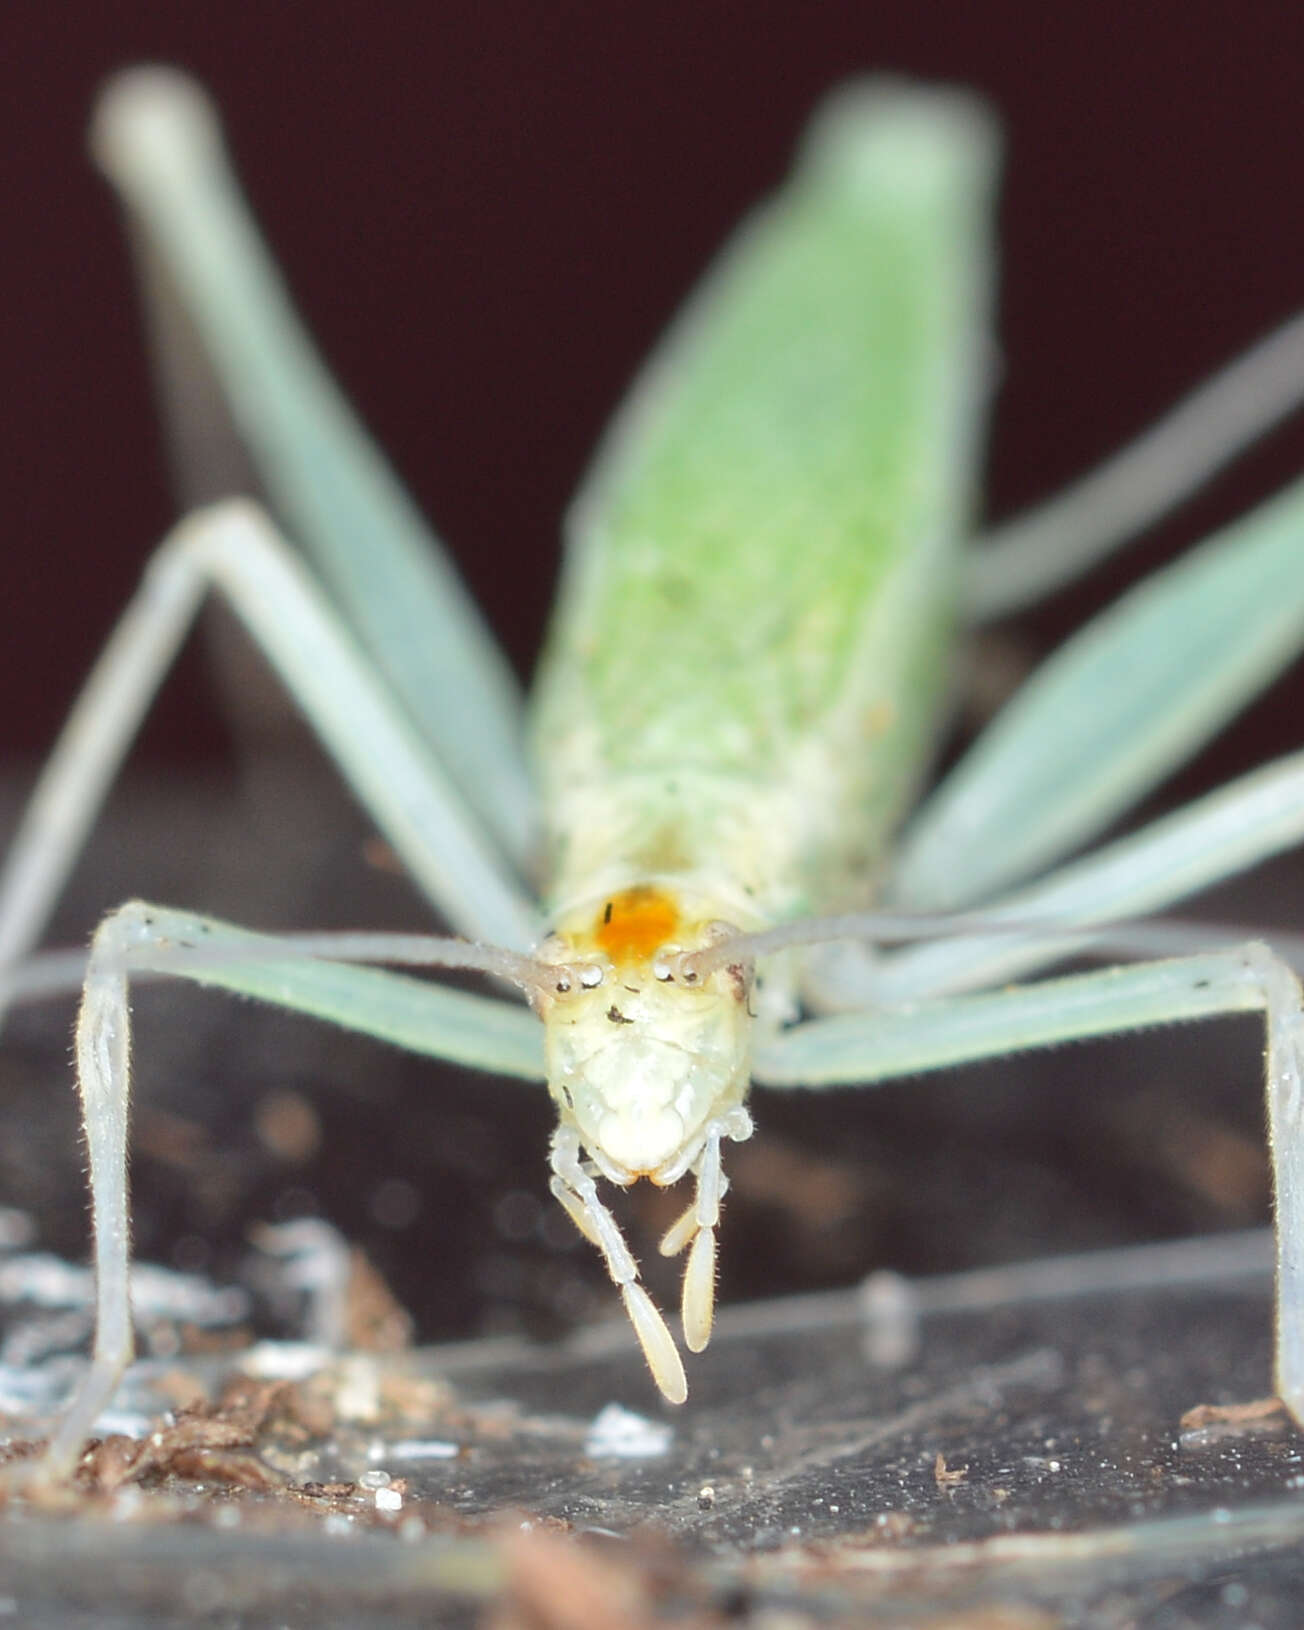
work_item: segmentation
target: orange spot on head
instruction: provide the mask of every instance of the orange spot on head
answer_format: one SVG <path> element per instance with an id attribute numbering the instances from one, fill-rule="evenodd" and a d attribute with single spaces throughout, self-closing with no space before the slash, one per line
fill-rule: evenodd
<path id="1" fill-rule="evenodd" d="M 643 885 L 623 891 L 610 897 L 599 914 L 593 930 L 596 944 L 617 965 L 647 962 L 664 945 L 675 938 L 681 922 L 678 906 L 671 896 L 654 887 Z"/>

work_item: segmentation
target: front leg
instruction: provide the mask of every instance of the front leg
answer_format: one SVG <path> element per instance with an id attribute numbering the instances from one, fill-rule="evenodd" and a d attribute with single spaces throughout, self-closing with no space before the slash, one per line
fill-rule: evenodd
<path id="1" fill-rule="evenodd" d="M 580 1140 L 574 1129 L 563 1124 L 553 1136 L 550 1158 L 553 1173 L 550 1188 L 582 1234 L 601 1251 L 609 1273 L 619 1291 L 656 1385 L 668 1402 L 683 1403 L 687 1395 L 687 1383 L 680 1357 L 664 1319 L 639 1281 L 637 1266 L 612 1215 L 599 1198 L 593 1176 L 581 1158 Z"/>
<path id="2" fill-rule="evenodd" d="M 89 1163 L 97 1302 L 92 1363 L 34 1474 L 40 1481 L 59 1482 L 71 1475 L 99 1414 L 108 1405 L 135 1353 L 129 1286 L 130 1230 L 127 1166 L 127 1136 L 130 1072 L 130 1028 L 125 957 L 119 945 L 106 943 L 102 927 L 92 951 L 77 1023 L 75 1047 Z"/>
<path id="3" fill-rule="evenodd" d="M 92 1363 L 41 1461 L 27 1464 L 17 1477 L 56 1484 L 71 1474 L 96 1420 L 111 1399 L 134 1352 L 129 1289 L 130 1242 L 127 1143 L 131 1085 L 129 979 L 141 973 L 179 977 L 276 1003 L 418 1051 L 536 1080 L 542 1074 L 536 1022 L 523 1009 L 376 968 L 325 959 L 324 952 L 432 965 L 465 961 L 466 945 L 411 936 L 332 935 L 280 939 L 239 929 L 211 918 L 134 901 L 104 919 L 92 943 L 77 1026 L 76 1058 L 90 1173 L 97 1297 L 97 1321 Z"/>
<path id="4" fill-rule="evenodd" d="M 691 1352 L 702 1352 L 710 1341 L 714 1315 L 716 1254 L 715 1231 L 719 1223 L 721 1202 L 729 1185 L 722 1166 L 720 1144 L 724 1137 L 743 1142 L 752 1135 L 753 1123 L 747 1110 L 740 1106 L 709 1124 L 702 1150 L 693 1167 L 696 1177 L 695 1200 L 663 1236 L 658 1248 L 663 1256 L 674 1257 L 691 1244 L 682 1284 L 682 1317 L 685 1343 Z"/>

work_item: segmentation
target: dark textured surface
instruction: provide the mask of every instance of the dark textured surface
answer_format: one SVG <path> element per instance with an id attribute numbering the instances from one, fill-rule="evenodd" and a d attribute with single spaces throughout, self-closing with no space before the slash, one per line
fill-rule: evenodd
<path id="1" fill-rule="evenodd" d="M 652 1389 L 620 1323 L 572 1348 L 527 1343 L 615 1311 L 601 1269 L 550 1210 L 543 1175 L 549 1113 L 543 1093 L 415 1062 L 298 1021 L 182 989 L 141 993 L 135 1179 L 140 1255 L 221 1275 L 242 1272 L 251 1221 L 318 1213 L 367 1249 L 415 1317 L 420 1339 L 478 1338 L 477 1345 L 420 1354 L 407 1378 L 447 1377 L 437 1408 L 376 1432 L 339 1428 L 288 1471 L 290 1485 L 356 1477 L 377 1463 L 407 1480 L 402 1514 L 381 1520 L 368 1494 L 341 1495 L 330 1515 L 284 1492 L 235 1497 L 175 1481 L 90 1504 L 76 1520 L 11 1513 L 0 1529 L 0 1583 L 32 1625 L 428 1623 L 436 1598 L 457 1623 L 448 1569 L 477 1597 L 517 1565 L 499 1544 L 501 1514 L 585 1534 L 650 1614 L 760 1615 L 763 1604 L 863 1621 L 954 1623 L 965 1604 L 988 1602 L 995 1624 L 1287 1625 L 1304 1580 L 1292 1547 L 1304 1524 L 1299 1437 L 1277 1416 L 1182 1436 L 1178 1417 L 1191 1406 L 1258 1399 L 1270 1387 L 1268 1286 L 1262 1276 L 1159 1289 L 1173 1262 L 1143 1269 L 1143 1288 L 1113 1290 L 1124 1258 L 1107 1261 L 1102 1290 L 1045 1300 L 1043 1283 L 918 1277 L 1260 1220 L 1265 1184 L 1253 1025 L 1208 1026 L 856 1094 L 761 1097 L 757 1138 L 739 1150 L 721 1246 L 725 1302 L 839 1284 L 886 1265 L 917 1277 L 923 1324 L 863 1326 L 852 1291 L 727 1312 L 710 1350 L 689 1364 L 691 1396 L 662 1455 L 608 1460 L 585 1452 L 592 1420 L 607 1403 L 661 1419 Z M 201 905 L 267 926 L 421 922 L 401 881 L 365 862 L 362 831 L 307 765 L 303 779 L 265 781 L 251 792 L 136 784 L 105 827 L 56 937 L 83 932 L 103 904 L 132 890 Z M 0 1105 L 4 1198 L 34 1215 L 38 1243 L 75 1257 L 84 1249 L 85 1207 L 65 1048 L 69 1008 L 55 1004 L 14 1017 Z M 264 1111 L 273 1092 L 303 1101 L 317 1134 L 293 1156 L 267 1137 Z M 635 1192 L 631 1228 L 650 1270 L 658 1194 Z M 454 1460 L 395 1458 L 395 1434 L 455 1444 Z M 906 1361 L 887 1368 L 866 1359 L 892 1337 Z M 1289 899 L 1290 871 L 1263 885 L 1267 899 Z M 1082 1281 L 1069 1266 L 1049 1275 L 1061 1292 Z"/>
<path id="2" fill-rule="evenodd" d="M 1193 1405 L 1266 1387 L 1268 1296 L 1251 1277 L 1204 1289 L 1153 1288 L 924 1315 L 910 1362 L 887 1371 L 868 1361 L 855 1297 L 771 1305 L 727 1324 L 695 1370 L 695 1395 L 673 1418 L 663 1451 L 627 1459 L 602 1456 L 587 1437 L 597 1412 L 615 1400 L 658 1416 L 622 1332 L 605 1353 L 428 1351 L 396 1362 L 409 1387 L 430 1376 L 452 1385 L 429 1419 L 364 1431 L 347 1427 L 311 1450 L 315 1480 L 352 1480 L 377 1465 L 404 1481 L 403 1511 L 387 1534 L 364 1487 L 314 1526 L 280 1494 L 247 1495 L 238 1503 L 176 1480 L 96 1506 L 76 1521 L 12 1514 L 0 1532 L 0 1558 L 26 1624 L 77 1625 L 97 1602 L 131 1610 L 122 1621 L 171 1626 L 195 1617 L 242 1626 L 276 1622 L 409 1623 L 492 1586 L 510 1562 L 498 1517 L 547 1532 L 559 1524 L 658 1592 L 723 1617 L 731 1600 L 747 1618 L 785 1602 L 804 1613 L 853 1613 L 864 1622 L 1206 1626 L 1292 1623 L 1287 1606 L 1304 1585 L 1304 1565 L 1295 1548 L 1304 1530 L 1304 1444 L 1280 1416 L 1182 1432 L 1178 1416 Z M 423 1460 L 402 1438 L 423 1429 L 459 1448 L 457 1459 Z M 985 1605 L 991 1621 L 951 1618 Z"/>

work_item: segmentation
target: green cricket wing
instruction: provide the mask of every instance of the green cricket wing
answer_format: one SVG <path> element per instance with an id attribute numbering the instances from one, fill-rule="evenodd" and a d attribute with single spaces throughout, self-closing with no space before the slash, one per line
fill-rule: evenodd
<path id="1" fill-rule="evenodd" d="M 868 866 L 925 762 L 941 698 L 961 544 L 968 530 L 989 374 L 990 203 L 997 145 L 986 111 L 966 97 L 873 80 L 844 89 L 819 113 L 788 186 L 744 223 L 645 369 L 611 427 L 570 517 L 561 597 L 536 686 L 535 736 L 550 837 L 554 905 L 650 876 L 696 880 L 746 914 L 772 916 L 825 905 Z"/>

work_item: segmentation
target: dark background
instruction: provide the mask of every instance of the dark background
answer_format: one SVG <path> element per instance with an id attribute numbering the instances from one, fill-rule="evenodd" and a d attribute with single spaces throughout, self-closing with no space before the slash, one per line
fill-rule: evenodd
<path id="1" fill-rule="evenodd" d="M 0 166 L 5 380 L 0 755 L 32 764 L 51 738 L 93 654 L 171 516 L 127 263 L 112 201 L 83 154 L 83 132 L 95 88 L 113 68 L 151 57 L 188 67 L 216 92 L 242 173 L 304 311 L 357 403 L 451 546 L 524 674 L 537 645 L 556 565 L 557 521 L 605 417 L 663 322 L 743 208 L 780 177 L 806 113 L 832 81 L 871 68 L 968 83 L 989 96 L 1008 123 L 1000 318 L 1005 358 L 988 492 L 996 514 L 1055 488 L 1296 307 L 1304 294 L 1304 13 L 1297 4 L 1010 5 L 470 5 L 444 0 L 418 17 L 398 6 L 9 5 L 0 21 Z M 732 1155 L 735 1184 L 721 1249 L 725 1299 L 850 1278 L 882 1263 L 917 1272 L 1256 1221 L 1266 1214 L 1256 1025 L 1250 1020 L 985 1067 L 869 1093 L 761 1096 L 762 1136 Z M 427 1335 L 505 1328 L 553 1329 L 613 1307 L 601 1269 L 546 1200 L 544 1153 L 552 1113 L 542 1093 L 412 1062 L 298 1020 L 173 990 L 143 998 L 134 1180 L 141 1255 L 229 1272 L 251 1219 L 319 1211 L 369 1248 Z M 200 660 L 191 658 L 147 734 L 138 764 L 154 774 L 93 853 L 55 937 L 83 936 L 104 907 L 136 890 L 267 924 L 422 922 L 401 881 L 368 868 L 347 799 L 315 781 L 250 815 L 205 780 L 225 736 Z M 42 1242 L 68 1253 L 84 1249 L 85 1217 L 71 1094 L 63 1091 L 69 1014 L 16 1020 L 0 1100 L 0 1196 L 36 1213 Z M 1264 495 L 1302 463 L 1298 426 L 1258 452 L 1124 568 L 1138 571 Z M 1300 742 L 1297 672 L 1166 792 L 1181 796 Z M 291 1160 L 278 1153 L 258 1115 L 285 1093 L 320 1118 L 321 1143 Z M 1223 915 L 1299 926 L 1297 873 L 1221 901 Z M 1114 590 L 1109 573 L 1049 606 L 1030 626 L 1033 646 L 1047 644 Z M 662 1219 L 645 1184 L 631 1199 L 639 1248 Z M 653 1291 L 670 1302 L 675 1289 L 652 1258 Z"/>
<path id="2" fill-rule="evenodd" d="M 782 173 L 801 122 L 830 82 L 872 68 L 973 84 L 1004 113 L 1010 145 L 1003 218 L 1002 331 L 1008 369 L 999 404 L 989 497 L 998 512 L 1052 487 L 1138 427 L 1182 389 L 1293 309 L 1304 292 L 1303 14 L 1297 4 L 1028 5 L 461 4 L 395 5 L 17 5 L 0 23 L 0 165 L 5 353 L 0 746 L 24 755 L 42 751 L 100 639 L 170 514 L 125 254 L 111 198 L 85 158 L 83 132 L 95 88 L 114 67 L 153 58 L 187 66 L 216 92 L 243 175 L 302 307 L 346 385 L 451 546 L 524 673 L 535 650 L 555 569 L 557 520 L 602 423 L 650 341 L 738 214 Z M 174 698 L 146 748 L 163 756 L 210 751 L 214 740 Z M 1229 514 L 1271 480 L 1260 465 L 1206 513 Z"/>

